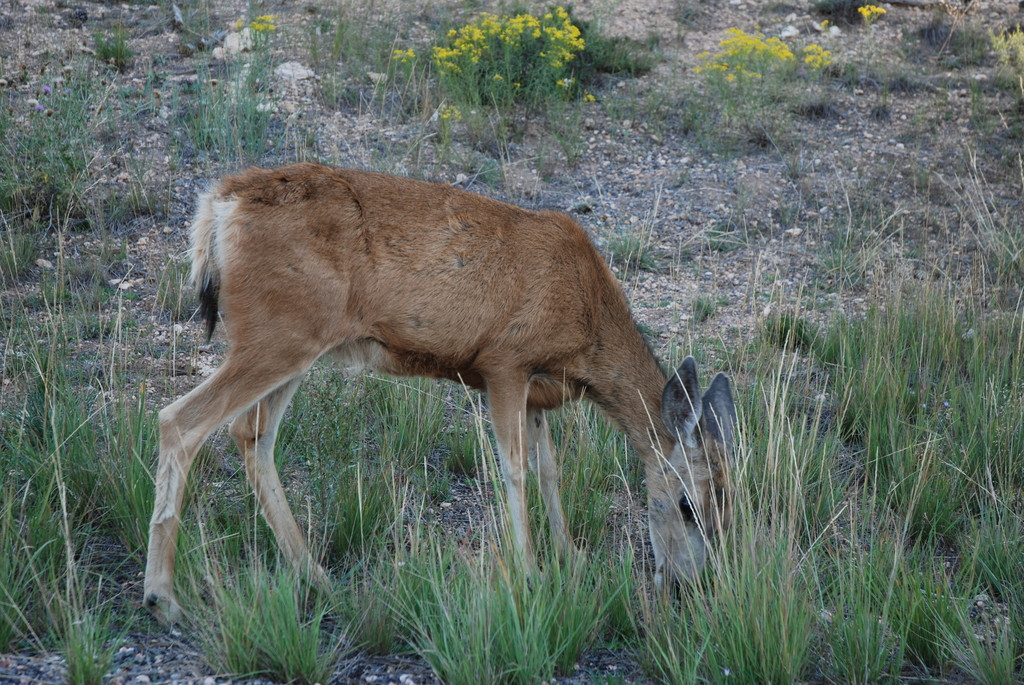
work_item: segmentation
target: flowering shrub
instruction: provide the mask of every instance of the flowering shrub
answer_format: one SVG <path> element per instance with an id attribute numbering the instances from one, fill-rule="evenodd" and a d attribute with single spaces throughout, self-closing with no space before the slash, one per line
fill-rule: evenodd
<path id="1" fill-rule="evenodd" d="M 712 79 L 719 78 L 730 83 L 761 79 L 768 73 L 786 75 L 796 66 L 796 59 L 792 50 L 779 38 L 767 38 L 761 33 L 749 34 L 740 29 L 731 28 L 726 31 L 730 36 L 720 43 L 723 50 L 714 54 L 705 51 L 697 55 L 700 64 L 694 69 L 695 73 L 703 73 Z M 819 70 L 831 63 L 831 53 L 815 43 L 803 48 L 804 57 L 803 62 L 813 69 Z"/>
<path id="2" fill-rule="evenodd" d="M 566 9 L 559 7 L 539 17 L 527 14 L 500 16 L 486 13 L 470 24 L 448 32 L 444 44 L 432 47 L 431 59 L 443 87 L 454 101 L 470 106 L 490 105 L 499 108 L 517 104 L 532 105 L 552 97 L 562 97 L 575 92 L 578 81 L 572 74 L 570 64 L 585 47 L 579 28 L 573 24 Z"/>
<path id="3" fill-rule="evenodd" d="M 880 16 L 886 13 L 885 9 L 881 7 L 873 5 L 866 5 L 858 8 L 857 10 L 864 20 L 865 24 L 870 25 L 874 23 Z"/>
<path id="4" fill-rule="evenodd" d="M 763 34 L 749 34 L 740 29 L 731 28 L 727 30 L 729 37 L 720 43 L 723 50 L 713 55 L 706 51 L 696 55 L 700 63 L 695 69 L 695 73 L 705 73 L 713 77 L 718 75 L 728 82 L 734 82 L 738 80 L 761 79 L 766 72 L 789 67 L 794 61 L 794 55 L 787 45 L 778 38 L 765 38 Z"/>
<path id="5" fill-rule="evenodd" d="M 814 70 L 819 70 L 823 69 L 832 63 L 831 53 L 820 46 L 813 43 L 803 48 L 804 58 L 804 63 Z"/>
<path id="6" fill-rule="evenodd" d="M 256 17 L 253 21 L 249 22 L 248 27 L 251 31 L 258 33 L 267 33 L 276 31 L 277 27 L 275 23 L 277 19 L 277 15 L 262 15 Z M 245 22 L 242 18 L 235 21 L 235 29 L 240 30 L 245 27 Z"/>
<path id="7" fill-rule="evenodd" d="M 817 44 L 809 44 L 799 51 L 800 56 L 780 38 L 766 36 L 760 32 L 749 33 L 737 28 L 729 28 L 725 39 L 720 42 L 721 49 L 714 53 L 705 51 L 697 55 L 698 64 L 693 70 L 703 77 L 704 91 L 688 108 L 689 125 L 696 131 L 706 133 L 719 144 L 730 136 L 742 141 L 752 131 L 762 131 L 783 126 L 785 116 L 778 104 L 786 99 L 789 86 L 798 75 L 805 75 L 809 82 L 820 82 L 820 74 L 832 61 L 832 53 Z M 800 88 L 805 94 L 813 89 Z"/>

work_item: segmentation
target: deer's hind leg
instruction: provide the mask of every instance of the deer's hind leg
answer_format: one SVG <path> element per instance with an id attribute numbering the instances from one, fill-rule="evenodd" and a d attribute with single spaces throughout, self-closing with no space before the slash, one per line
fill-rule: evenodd
<path id="1" fill-rule="evenodd" d="M 309 553 L 305 540 L 289 507 L 274 460 L 275 443 L 280 422 L 304 374 L 300 374 L 274 390 L 231 423 L 230 432 L 243 456 L 247 476 L 260 504 L 261 510 L 286 558 L 300 575 L 309 575 L 324 588 L 329 587 L 325 572 Z"/>
<path id="2" fill-rule="evenodd" d="M 569 552 L 575 549 L 566 521 L 560 499 L 560 472 L 551 439 L 549 427 L 543 409 L 531 407 L 527 409 L 526 424 L 526 436 L 529 449 L 529 466 L 537 477 L 549 522 L 553 542 L 560 551 Z"/>
<path id="3" fill-rule="evenodd" d="M 279 387 L 305 372 L 319 354 L 310 349 L 304 354 L 292 350 L 248 348 L 254 353 L 231 353 L 213 375 L 189 393 L 163 409 L 159 414 L 160 432 L 160 446 L 155 483 L 155 503 L 151 521 L 144 586 L 144 604 L 162 621 L 177 621 L 181 612 L 173 591 L 173 575 L 181 508 L 188 473 L 200 446 L 214 430 L 250 407 Z"/>
<path id="4" fill-rule="evenodd" d="M 488 379 L 487 392 L 493 428 L 500 454 L 500 460 L 506 488 L 506 494 L 513 537 L 522 558 L 528 567 L 533 567 L 535 561 L 532 541 L 530 533 L 526 497 L 526 474 L 528 470 L 528 452 L 525 422 L 527 410 L 527 379 L 511 375 L 498 381 Z"/>

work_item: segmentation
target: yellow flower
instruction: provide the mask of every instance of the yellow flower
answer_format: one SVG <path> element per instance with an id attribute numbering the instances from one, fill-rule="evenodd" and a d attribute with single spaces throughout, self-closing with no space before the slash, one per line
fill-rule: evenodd
<path id="1" fill-rule="evenodd" d="M 478 93 L 482 78 L 491 83 L 505 82 L 532 92 L 531 83 L 569 80 L 565 83 L 573 84 L 567 66 L 585 46 L 580 29 L 574 25 L 565 9 L 557 7 L 540 16 L 523 13 L 511 15 L 480 14 L 474 21 L 448 32 L 442 44 L 432 47 L 431 62 L 448 85 L 458 90 Z"/>
<path id="2" fill-rule="evenodd" d="M 885 9 L 881 7 L 873 5 L 866 5 L 858 8 L 858 12 L 860 13 L 866 24 L 871 24 L 882 15 L 886 13 Z"/>
<path id="3" fill-rule="evenodd" d="M 812 69 L 822 69 L 832 63 L 831 53 L 820 46 L 816 44 L 811 44 L 803 48 L 804 56 L 804 63 L 809 65 Z"/>
<path id="4" fill-rule="evenodd" d="M 584 102 L 592 102 L 596 101 L 596 97 L 590 93 L 588 92 L 584 94 L 583 99 Z"/>
<path id="5" fill-rule="evenodd" d="M 403 64 L 407 64 L 416 57 L 415 51 L 411 48 L 406 50 L 399 49 L 395 49 L 392 54 L 392 59 L 400 61 Z"/>
<path id="6" fill-rule="evenodd" d="M 277 20 L 277 15 L 261 15 L 249 23 L 249 28 L 253 31 L 258 33 L 275 31 L 278 27 L 273 22 Z"/>
<path id="7" fill-rule="evenodd" d="M 457 121 L 462 119 L 461 111 L 456 106 L 446 106 L 440 113 L 440 119 L 446 122 L 451 120 L 455 120 Z"/>

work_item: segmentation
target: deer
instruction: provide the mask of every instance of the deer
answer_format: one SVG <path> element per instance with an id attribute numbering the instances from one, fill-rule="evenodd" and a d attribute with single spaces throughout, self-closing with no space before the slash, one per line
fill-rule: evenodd
<path id="1" fill-rule="evenodd" d="M 729 377 L 719 372 L 702 395 L 694 357 L 687 357 L 671 376 L 665 373 L 639 330 L 619 282 L 581 226 L 565 213 L 525 209 L 448 185 L 371 172 L 303 163 L 274 169 L 250 169 L 226 177 L 200 196 L 190 232 L 191 275 L 208 341 L 221 321 L 228 341 L 224 360 L 206 380 L 159 412 L 159 445 L 142 602 L 161 622 L 175 622 L 183 616 L 173 588 L 175 551 L 186 479 L 199 448 L 216 429 L 227 423 L 262 512 L 287 563 L 322 587 L 329 587 L 325 570 L 312 557 L 286 498 L 273 458 L 278 427 L 301 380 L 317 359 L 328 357 L 343 365 L 395 375 L 447 379 L 485 393 L 506 493 L 505 513 L 513 546 L 529 564 L 534 560 L 525 491 L 528 470 L 535 474 L 556 548 L 576 551 L 560 501 L 558 464 L 545 413 L 571 400 L 588 399 L 624 433 L 645 468 L 648 525 L 657 587 L 693 578 L 707 562 L 709 541 L 730 525 L 736 418 Z"/>

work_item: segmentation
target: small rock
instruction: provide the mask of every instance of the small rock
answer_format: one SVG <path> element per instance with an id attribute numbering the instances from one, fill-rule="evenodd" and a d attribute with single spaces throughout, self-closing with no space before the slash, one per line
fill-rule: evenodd
<path id="1" fill-rule="evenodd" d="M 80 28 L 88 21 L 89 17 L 87 10 L 81 7 L 76 7 L 71 13 L 68 18 L 70 23 L 74 26 Z"/>
<path id="2" fill-rule="evenodd" d="M 252 31 L 247 27 L 240 32 L 231 32 L 226 35 L 223 42 L 221 53 L 221 57 L 229 57 L 237 54 L 241 52 L 250 50 L 253 44 L 253 40 Z"/>
<path id="3" fill-rule="evenodd" d="M 53 263 L 46 259 L 40 258 L 35 261 L 35 265 L 40 268 L 47 269 L 53 269 Z"/>
<path id="4" fill-rule="evenodd" d="M 797 237 L 801 235 L 804 229 L 798 228 L 790 228 L 783 232 L 786 236 Z"/>
<path id="5" fill-rule="evenodd" d="M 296 61 L 281 63 L 275 70 L 275 75 L 281 79 L 295 81 L 305 80 L 315 78 L 315 72 Z"/>
<path id="6" fill-rule="evenodd" d="M 780 33 L 780 37 L 784 39 L 788 38 L 792 38 L 798 36 L 800 32 L 798 28 L 792 25 L 787 25 Z"/>

